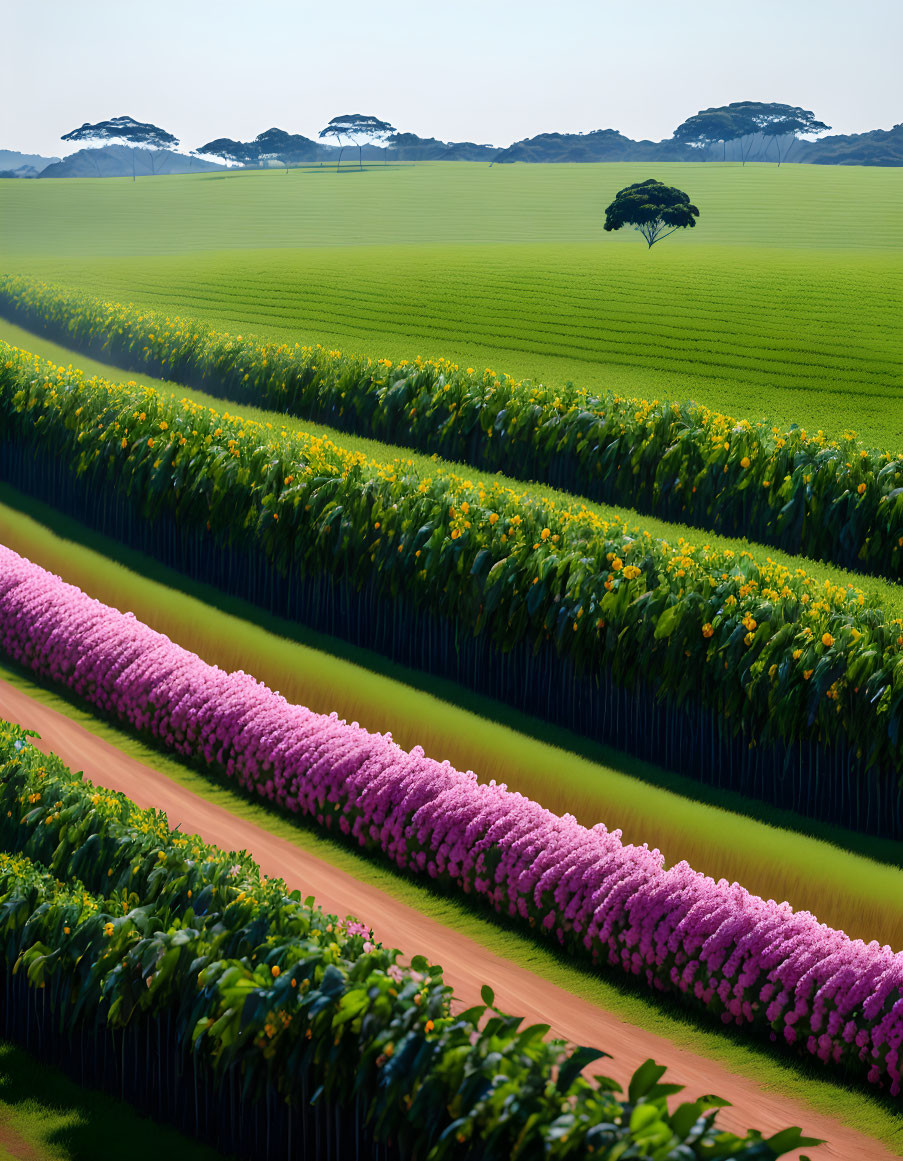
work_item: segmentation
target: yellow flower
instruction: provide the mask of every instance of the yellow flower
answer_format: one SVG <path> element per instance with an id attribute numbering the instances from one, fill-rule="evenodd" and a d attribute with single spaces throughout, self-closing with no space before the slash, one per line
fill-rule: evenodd
<path id="1" fill-rule="evenodd" d="M 623 567 L 623 563 L 621 559 L 616 557 L 611 562 L 613 571 L 620 571 Z"/>
<path id="2" fill-rule="evenodd" d="M 271 970 L 271 974 L 273 978 L 277 978 L 280 974 L 281 970 L 278 965 L 272 965 Z"/>
<path id="3" fill-rule="evenodd" d="M 822 642 L 825 647 L 828 648 L 832 647 L 834 643 L 834 639 L 831 634 L 826 632 L 822 637 Z"/>
<path id="4" fill-rule="evenodd" d="M 541 540 L 545 541 L 551 536 L 551 532 L 549 528 L 545 527 L 541 532 Z"/>
<path id="5" fill-rule="evenodd" d="M 746 455 L 741 459 L 740 464 L 741 468 L 745 469 L 750 466 L 750 460 Z"/>
<path id="6" fill-rule="evenodd" d="M 704 638 L 711 638 L 714 634 L 714 628 L 712 624 L 707 622 L 702 627 L 702 634 Z"/>
<path id="7" fill-rule="evenodd" d="M 863 495 L 866 491 L 866 484 L 863 482 L 857 486 L 857 491 L 859 495 Z"/>

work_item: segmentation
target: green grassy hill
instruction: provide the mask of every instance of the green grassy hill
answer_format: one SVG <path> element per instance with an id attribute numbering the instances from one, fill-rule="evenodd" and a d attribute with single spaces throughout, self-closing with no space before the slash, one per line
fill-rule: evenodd
<path id="1" fill-rule="evenodd" d="M 0 182 L 0 250 L 5 268 L 183 314 L 203 316 L 226 329 L 325 344 L 397 359 L 429 354 L 552 382 L 575 381 L 637 395 L 693 398 L 732 414 L 839 432 L 852 427 L 871 442 L 891 447 L 903 444 L 903 404 L 896 401 L 903 347 L 896 314 L 903 286 L 903 219 L 896 211 L 903 182 L 899 170 L 800 166 L 660 164 L 656 167 L 628 164 L 492 167 L 466 163 L 435 163 L 342 172 L 316 168 L 280 173 L 234 173 L 126 181 Z M 619 187 L 652 174 L 686 189 L 703 211 L 697 230 L 676 235 L 649 251 L 633 231 L 606 236 L 601 228 L 604 207 Z"/>

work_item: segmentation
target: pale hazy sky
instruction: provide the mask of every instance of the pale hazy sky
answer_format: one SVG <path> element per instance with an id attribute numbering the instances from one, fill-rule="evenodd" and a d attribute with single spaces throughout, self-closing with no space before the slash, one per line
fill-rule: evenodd
<path id="1" fill-rule="evenodd" d="M 186 150 L 217 136 L 249 138 L 273 126 L 314 137 L 334 114 L 364 111 L 420 135 L 505 145 L 540 132 L 616 128 L 632 137 L 663 138 L 697 109 L 740 99 L 775 100 L 808 107 L 838 132 L 858 132 L 903 121 L 903 86 L 899 55 L 903 31 L 902 0 L 697 0 L 692 4 L 669 0 L 449 0 L 441 5 L 425 0 L 344 0 L 331 4 L 306 0 L 154 0 L 142 5 L 130 0 L 0 0 L 0 147 L 56 155 L 72 151 L 58 136 L 78 125 L 124 114 L 161 125 L 178 136 Z"/>

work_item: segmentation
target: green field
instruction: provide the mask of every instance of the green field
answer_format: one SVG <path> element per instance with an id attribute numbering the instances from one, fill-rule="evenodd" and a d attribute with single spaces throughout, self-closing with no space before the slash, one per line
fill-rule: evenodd
<path id="1" fill-rule="evenodd" d="M 807 166 L 655 165 L 515 166 L 424 164 L 349 171 L 248 172 L 125 181 L 0 182 L 0 269 L 207 321 L 229 331 L 326 345 L 395 360 L 424 354 L 552 382 L 574 382 L 644 396 L 692 398 L 730 414 L 839 433 L 854 428 L 869 444 L 903 448 L 903 402 L 897 400 L 903 342 L 898 315 L 903 283 L 902 178 L 897 170 Z M 626 839 L 661 847 L 669 863 L 685 857 L 697 868 L 816 912 L 823 921 L 900 946 L 901 901 L 899 848 L 821 828 L 802 836 L 800 822 L 543 727 L 486 700 L 266 616 L 183 579 L 4 488 L 0 496 L 0 540 L 100 598 L 128 610 L 212 662 L 252 672 L 293 699 L 394 734 L 396 740 L 507 783 L 554 809 L 624 828 Z M 1 675 L 243 816 L 290 834 L 341 866 L 479 936 L 485 945 L 686 1045 L 705 1037 L 706 1049 L 747 1073 L 760 1067 L 797 1095 L 891 1141 L 899 1121 L 881 1105 L 789 1068 L 727 1036 L 688 1028 L 683 1018 L 584 972 L 522 938 L 288 823 L 157 754 L 3 665 Z M 685 188 L 703 211 L 699 226 L 648 251 L 637 234 L 603 235 L 602 210 L 618 187 L 653 175 Z M 95 373 L 106 369 L 0 320 L 0 338 Z M 903 589 L 887 582 L 854 578 L 887 608 L 903 610 Z M 385 461 L 400 449 L 319 429 L 343 445 Z M 674 540 L 685 528 L 622 512 L 653 533 Z M 219 409 L 251 414 L 248 409 L 177 388 Z M 796 560 L 818 576 L 846 579 L 841 570 Z M 690 540 L 745 545 L 694 531 Z"/>
<path id="2" fill-rule="evenodd" d="M 637 395 L 692 398 L 737 416 L 824 429 L 834 435 L 852 427 L 872 444 L 895 447 L 903 443 L 903 405 L 896 400 L 903 341 L 896 319 L 903 285 L 903 221 L 897 211 L 903 180 L 895 169 L 799 166 L 659 164 L 655 174 L 688 190 L 703 212 L 696 230 L 676 235 L 649 252 L 634 233 L 602 234 L 602 209 L 618 187 L 651 175 L 645 165 L 499 166 L 436 163 L 343 173 L 314 169 L 285 173 L 237 173 L 123 181 L 0 182 L 0 251 L 5 269 L 208 320 L 229 330 L 324 344 L 395 359 L 431 355 L 552 382 L 573 381 Z"/>

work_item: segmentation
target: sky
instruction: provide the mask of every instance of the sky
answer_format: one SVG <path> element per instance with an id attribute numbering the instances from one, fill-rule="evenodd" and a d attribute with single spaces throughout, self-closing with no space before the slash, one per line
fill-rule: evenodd
<path id="1" fill-rule="evenodd" d="M 338 5 L 296 0 L 160 0 L 140 5 L 132 0 L 0 0 L 0 147 L 53 156 L 73 151 L 59 136 L 77 126 L 122 114 L 156 123 L 180 138 L 185 151 L 218 136 L 249 139 L 272 126 L 313 137 L 337 113 L 372 113 L 404 131 L 451 140 L 470 140 L 502 146 L 541 132 L 615 128 L 633 138 L 663 139 L 696 110 L 737 100 L 775 100 L 805 107 L 842 134 L 889 127 L 903 120 L 903 84 L 898 55 L 903 33 L 903 4 L 898 0 L 699 0 L 691 5 L 665 0 L 633 4 L 600 0 L 345 0 Z"/>

